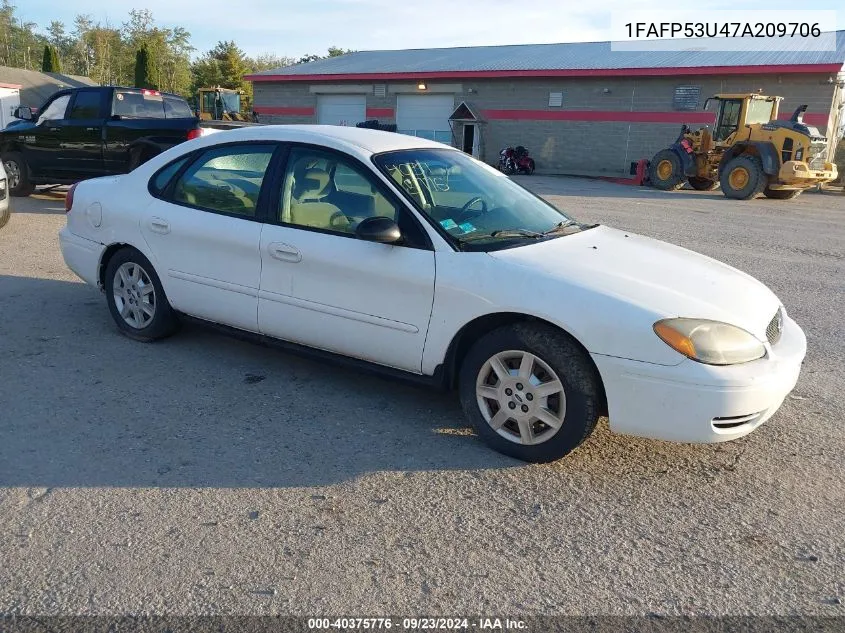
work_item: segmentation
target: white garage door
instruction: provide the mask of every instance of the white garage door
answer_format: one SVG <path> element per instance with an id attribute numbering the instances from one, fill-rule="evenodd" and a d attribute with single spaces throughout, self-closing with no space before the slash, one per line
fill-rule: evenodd
<path id="1" fill-rule="evenodd" d="M 318 95 L 317 102 L 317 111 L 318 123 L 330 125 L 342 125 L 354 127 L 358 123 L 366 121 L 366 95 Z"/>
<path id="2" fill-rule="evenodd" d="M 396 117 L 398 132 L 430 139 L 449 144 L 451 140 L 451 132 L 449 124 L 449 118 L 454 110 L 454 95 L 419 95 L 398 95 Z"/>

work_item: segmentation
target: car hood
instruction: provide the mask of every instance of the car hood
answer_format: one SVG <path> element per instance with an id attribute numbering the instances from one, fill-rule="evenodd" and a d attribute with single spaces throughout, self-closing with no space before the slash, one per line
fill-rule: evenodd
<path id="1" fill-rule="evenodd" d="M 685 317 L 717 320 L 739 326 L 765 341 L 765 330 L 780 305 L 778 298 L 763 284 L 749 275 L 716 260 L 683 248 L 643 236 L 602 226 L 522 247 L 491 252 L 491 256 L 499 260 L 531 268 L 555 279 L 623 300 L 655 313 L 661 317 Z"/>

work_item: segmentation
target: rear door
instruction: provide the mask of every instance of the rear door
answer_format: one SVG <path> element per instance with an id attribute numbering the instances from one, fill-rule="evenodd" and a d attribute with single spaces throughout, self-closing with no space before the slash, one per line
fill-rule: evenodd
<path id="1" fill-rule="evenodd" d="M 106 101 L 110 91 L 96 88 L 79 90 L 74 94 L 64 119 L 61 123 L 58 134 L 59 146 L 55 164 L 56 175 L 66 178 L 86 178 L 104 174 L 103 153 L 103 128 L 108 107 Z"/>
<path id="2" fill-rule="evenodd" d="M 202 151 L 190 162 L 180 160 L 159 172 L 153 179 L 151 187 L 156 200 L 143 211 L 141 231 L 156 260 L 156 268 L 165 286 L 170 302 L 177 310 L 199 318 L 249 331 L 257 331 L 257 308 L 261 263 L 259 248 L 265 174 L 278 143 L 239 143 L 215 146 Z M 157 182 L 157 178 L 166 180 L 168 169 L 175 174 L 169 183 Z"/>

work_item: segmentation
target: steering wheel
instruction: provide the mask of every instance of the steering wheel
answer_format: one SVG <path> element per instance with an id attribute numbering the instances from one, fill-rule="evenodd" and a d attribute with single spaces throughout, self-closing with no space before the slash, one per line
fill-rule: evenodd
<path id="1" fill-rule="evenodd" d="M 458 214 L 458 221 L 460 223 L 472 217 L 485 214 L 488 210 L 488 206 L 485 200 L 480 196 L 475 196 L 465 203 Z M 475 210 L 471 210 L 470 207 L 479 202 L 481 203 L 481 209 Z"/>
<path id="2" fill-rule="evenodd" d="M 347 228 L 351 223 L 349 218 L 341 211 L 337 211 L 330 217 L 329 222 L 330 227 L 335 229 L 342 230 Z"/>

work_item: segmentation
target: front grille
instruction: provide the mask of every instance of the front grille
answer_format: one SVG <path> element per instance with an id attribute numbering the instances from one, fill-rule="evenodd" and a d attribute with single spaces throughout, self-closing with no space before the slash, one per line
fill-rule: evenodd
<path id="1" fill-rule="evenodd" d="M 766 333 L 768 342 L 772 345 L 776 344 L 781 338 L 783 326 L 783 314 L 781 309 L 779 308 L 775 315 L 767 326 Z"/>

